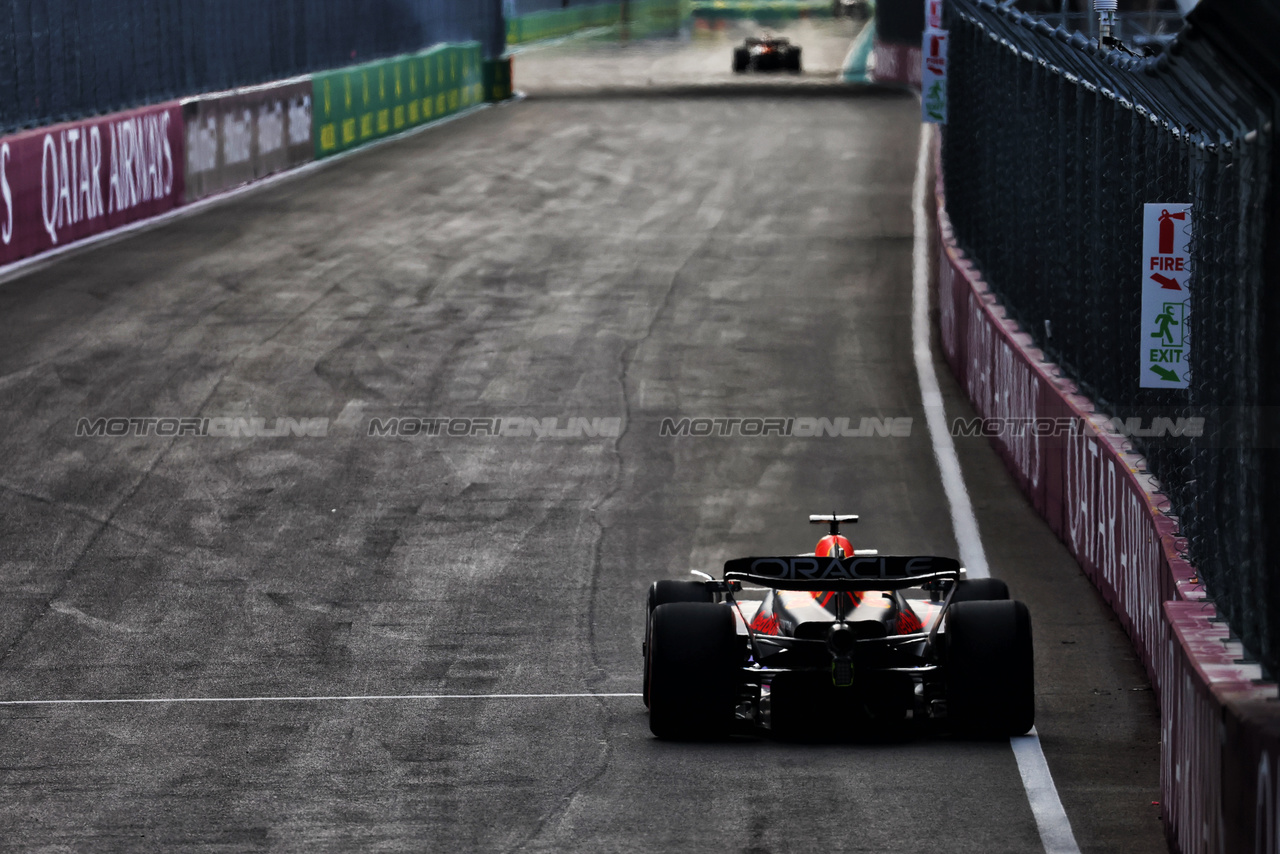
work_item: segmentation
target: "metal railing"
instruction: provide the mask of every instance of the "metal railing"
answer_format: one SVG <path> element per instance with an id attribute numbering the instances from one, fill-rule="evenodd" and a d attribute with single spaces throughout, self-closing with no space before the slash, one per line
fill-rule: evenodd
<path id="1" fill-rule="evenodd" d="M 1205 432 L 1200 438 L 1134 440 L 1167 494 L 1209 592 L 1233 629 L 1274 673 L 1280 670 L 1280 584 L 1272 581 L 1280 551 L 1274 520 L 1280 520 L 1280 497 L 1271 404 L 1280 356 L 1277 310 L 1264 286 L 1267 229 L 1272 227 L 1275 99 L 1239 62 L 1190 29 L 1156 59 L 1099 52 L 1084 36 L 982 0 L 947 0 L 950 34 L 949 121 L 942 146 L 947 204 L 959 243 L 1037 345 L 1112 416 L 1205 416 Z M 1139 388 L 1142 216 L 1144 203 L 1193 203 L 1190 327 L 1192 381 L 1187 391 Z"/>

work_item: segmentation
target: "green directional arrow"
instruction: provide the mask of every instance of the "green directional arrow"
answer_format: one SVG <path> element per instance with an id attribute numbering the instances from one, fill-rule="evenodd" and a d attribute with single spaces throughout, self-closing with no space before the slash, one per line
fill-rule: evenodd
<path id="1" fill-rule="evenodd" d="M 1162 379 L 1171 382 L 1176 382 L 1180 381 L 1180 377 L 1173 371 L 1153 365 L 1150 369 Z"/>

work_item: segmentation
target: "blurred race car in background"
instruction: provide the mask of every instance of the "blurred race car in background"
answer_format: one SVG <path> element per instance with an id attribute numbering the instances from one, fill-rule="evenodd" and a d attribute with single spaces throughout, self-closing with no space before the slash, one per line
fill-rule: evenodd
<path id="1" fill-rule="evenodd" d="M 832 13 L 834 17 L 866 18 L 870 16 L 874 10 L 871 0 L 832 0 Z"/>
<path id="2" fill-rule="evenodd" d="M 848 735 L 868 730 L 894 731 L 914 727 L 976 737 L 1021 735 L 1034 724 L 1034 682 L 1030 615 L 1024 604 L 1010 600 L 1006 584 L 996 579 L 968 579 L 955 559 L 932 556 L 881 556 L 871 550 L 855 551 L 838 526 L 858 520 L 854 515 L 819 515 L 809 521 L 831 526 L 812 554 L 744 558 L 726 561 L 722 581 L 701 573 L 703 581 L 658 580 L 650 587 L 644 652 L 644 692 L 652 732 L 660 738 L 699 739 L 769 730 L 782 735 L 822 732 Z M 764 593 L 762 600 L 741 599 L 745 583 L 749 593 Z"/>
<path id="3" fill-rule="evenodd" d="M 788 71 L 798 73 L 802 71 L 801 58 L 801 48 L 790 43 L 789 39 L 778 37 L 752 37 L 745 40 L 744 44 L 734 49 L 733 64 L 733 72 L 738 73 L 749 71 Z"/>

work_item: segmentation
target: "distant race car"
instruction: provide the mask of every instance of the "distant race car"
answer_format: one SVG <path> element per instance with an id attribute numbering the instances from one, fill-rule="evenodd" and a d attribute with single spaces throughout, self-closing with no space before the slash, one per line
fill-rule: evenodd
<path id="1" fill-rule="evenodd" d="M 858 521 L 854 515 L 809 516 L 812 523 L 831 526 L 812 554 L 745 558 L 727 561 L 722 580 L 686 581 L 662 580 L 650 586 L 645 643 L 644 700 L 649 709 L 651 731 L 660 738 L 696 739 L 771 730 L 779 734 L 916 727 L 978 737 L 1020 735 L 1034 724 L 1034 685 L 1030 614 L 1023 603 L 1010 600 L 1006 583 L 995 579 L 968 579 L 956 559 L 931 556 L 882 556 L 870 550 L 855 551 L 838 526 Z M 745 582 L 764 594 L 761 600 L 740 599 Z"/>
<path id="2" fill-rule="evenodd" d="M 868 18 L 872 12 L 871 0 L 833 0 L 832 7 L 832 13 L 834 17 Z"/>
<path id="3" fill-rule="evenodd" d="M 763 38 L 747 38 L 743 45 L 734 49 L 733 70 L 736 74 L 748 71 L 789 71 L 797 73 L 801 72 L 801 47 L 791 44 L 787 38 L 765 37 Z"/>

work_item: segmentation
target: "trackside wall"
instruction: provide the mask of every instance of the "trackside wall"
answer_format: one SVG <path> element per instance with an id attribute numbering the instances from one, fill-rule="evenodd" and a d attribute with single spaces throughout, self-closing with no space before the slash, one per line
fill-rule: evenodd
<path id="1" fill-rule="evenodd" d="M 919 86 L 921 81 L 922 45 L 924 21 L 924 0 L 877 0 L 875 7 L 875 34 L 872 52 L 872 68 L 871 79 L 878 82 Z"/>
<path id="2" fill-rule="evenodd" d="M 1260 685 L 1261 667 L 1242 661 L 1243 651 L 1206 597 L 1195 568 L 1183 556 L 1186 546 L 1159 486 L 1146 471 L 1145 461 L 1106 429 L 1109 422 L 1034 346 L 955 244 L 939 170 L 936 192 L 938 257 L 936 287 L 942 348 L 950 367 L 982 417 L 1072 425 L 1041 436 L 1033 430 L 992 441 L 1017 482 L 1119 616 L 1159 694 L 1162 724 L 1161 813 L 1170 843 L 1183 854 L 1235 854 L 1280 851 L 1280 716 L 1274 684 Z"/>
<path id="3" fill-rule="evenodd" d="M 607 27 L 616 28 L 629 38 L 641 38 L 660 35 L 672 35 L 678 32 L 690 13 L 689 0 L 615 0 L 588 4 L 575 3 L 565 7 L 545 8 L 526 11 L 534 3 L 518 3 L 514 13 L 506 18 L 506 38 L 508 46 L 515 46 L 564 37 L 583 30 Z"/>
<path id="4" fill-rule="evenodd" d="M 94 236 L 171 212 L 179 207 L 436 120 L 512 95 L 509 57 L 486 61 L 480 42 L 437 45 L 425 51 L 293 79 L 221 92 L 0 137 L 0 267 L 65 247 Z"/>

